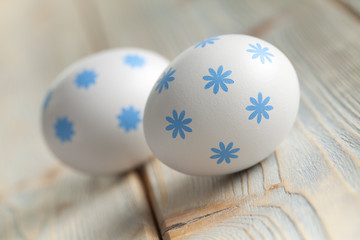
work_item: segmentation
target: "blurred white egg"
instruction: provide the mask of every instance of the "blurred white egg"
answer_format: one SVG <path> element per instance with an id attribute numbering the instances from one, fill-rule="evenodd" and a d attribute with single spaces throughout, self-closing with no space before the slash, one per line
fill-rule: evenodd
<path id="1" fill-rule="evenodd" d="M 80 60 L 69 67 L 57 77 L 46 98 L 43 106 L 42 123 L 43 132 L 47 143 L 51 150 L 61 161 L 75 169 L 90 174 L 96 175 L 117 173 L 128 170 L 144 162 L 152 155 L 145 141 L 142 122 L 144 109 L 147 97 L 157 79 L 168 64 L 168 60 L 158 54 L 147 50 L 132 48 L 123 48 L 101 52 Z"/>
<path id="2" fill-rule="evenodd" d="M 147 102 L 144 117 L 144 129 L 147 142 L 156 157 L 170 167 L 187 174 L 194 175 L 217 175 L 233 173 L 249 167 L 259 162 L 271 154 L 287 135 L 295 121 L 299 105 L 299 86 L 297 76 L 293 66 L 285 55 L 279 50 L 268 42 L 254 37 L 243 35 L 223 35 L 205 40 L 188 49 L 173 60 L 155 85 Z"/>

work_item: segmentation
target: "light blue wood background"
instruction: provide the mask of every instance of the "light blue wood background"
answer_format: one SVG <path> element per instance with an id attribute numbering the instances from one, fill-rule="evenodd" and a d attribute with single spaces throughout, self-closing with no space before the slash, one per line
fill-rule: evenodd
<path id="1" fill-rule="evenodd" d="M 274 0 L 270 1 L 252 0 L 153 0 L 56 0 L 52 1 L 42 0 L 23 1 L 17 0 L 0 0 L 0 222 L 0 239 L 241 239 L 360 239 L 360 16 L 360 5 L 358 0 Z M 151 49 L 171 59 L 189 46 L 207 37 L 228 33 L 238 33 L 254 35 L 273 43 L 288 55 L 299 75 L 301 90 L 301 104 L 298 118 L 289 136 L 273 154 L 260 164 L 239 173 L 222 177 L 190 177 L 171 170 L 155 159 L 139 169 L 120 176 L 101 178 L 93 178 L 76 173 L 58 163 L 46 147 L 40 132 L 40 114 L 42 102 L 48 86 L 57 74 L 69 64 L 91 53 L 112 47 L 133 46 Z"/>

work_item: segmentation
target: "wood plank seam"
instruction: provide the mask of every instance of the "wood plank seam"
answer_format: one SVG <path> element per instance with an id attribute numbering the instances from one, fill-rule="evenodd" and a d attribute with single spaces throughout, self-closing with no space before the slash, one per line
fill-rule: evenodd
<path id="1" fill-rule="evenodd" d="M 333 3 L 334 5 L 338 6 L 338 8 L 345 12 L 345 14 L 350 16 L 354 18 L 356 21 L 360 22 L 360 17 L 356 11 L 350 6 L 347 3 L 340 0 L 327 0 Z"/>
<path id="2" fill-rule="evenodd" d="M 85 0 L 76 0 L 74 4 L 79 14 L 81 22 L 85 30 L 86 35 L 88 36 L 91 47 L 94 52 L 102 50 L 108 48 L 109 45 L 100 16 L 99 11 L 98 13 L 98 8 L 93 0 L 83 1 Z M 88 21 L 91 20 L 91 22 Z"/>
<path id="3" fill-rule="evenodd" d="M 148 205 L 152 216 L 152 219 L 154 223 L 158 237 L 161 240 L 163 240 L 163 237 L 161 233 L 159 221 L 156 216 L 156 215 L 154 207 L 155 203 L 153 201 L 154 198 L 150 195 L 152 194 L 150 189 L 151 189 L 150 185 L 149 180 L 146 173 L 145 172 L 145 166 L 142 166 L 137 169 L 136 170 L 137 173 L 139 177 L 143 187 Z M 150 161 L 152 160 L 154 159 L 150 159 Z"/>
<path id="4" fill-rule="evenodd" d="M 109 47 L 109 43 L 105 35 L 104 26 L 99 13 L 95 2 L 91 1 L 90 3 L 86 3 L 82 0 L 77 0 L 75 4 L 81 18 L 80 18 L 83 25 L 90 40 L 91 46 L 93 51 L 98 51 Z M 160 230 L 160 226 L 155 214 L 151 198 L 150 196 L 149 187 L 147 183 L 146 175 L 142 166 L 134 171 L 139 177 L 142 186 L 145 193 L 146 201 L 150 210 L 155 228 L 158 238 L 162 240 L 162 236 Z M 87 19 L 93 19 L 92 24 L 85 20 Z M 96 25 L 95 29 L 92 25 Z"/>
<path id="5" fill-rule="evenodd" d="M 240 205 L 238 206 L 233 206 L 229 207 L 210 213 L 188 220 L 190 221 L 176 223 L 176 224 L 166 227 L 162 233 L 162 236 L 165 237 L 166 233 L 170 232 L 170 231 L 178 229 L 192 223 L 202 220 L 211 216 L 234 210 L 241 207 Z M 248 34 L 256 36 L 260 36 L 268 31 L 274 25 L 281 19 L 285 16 L 283 14 L 280 18 L 278 17 L 268 19 L 258 26 L 249 31 Z M 265 190 L 270 190 L 270 191 L 278 188 L 282 188 L 286 193 L 285 187 L 282 184 L 282 180 L 281 182 Z M 287 215 L 281 207 L 278 207 L 281 211 L 285 213 L 291 221 L 296 227 L 298 234 L 304 238 L 304 237 L 300 232 L 294 221 L 292 221 L 290 216 Z M 245 181 L 243 181 L 242 187 L 244 192 L 245 188 L 246 188 L 246 192 L 248 192 L 249 186 L 249 181 L 246 181 L 246 187 L 244 185 Z M 245 229 L 248 233 L 251 237 L 251 235 L 249 231 Z M 246 173 L 249 174 L 247 169 Z M 291 195 L 293 194 L 291 193 L 287 193 Z M 314 209 L 313 206 L 312 209 Z M 252 217 L 252 215 L 249 216 Z"/>
<path id="6" fill-rule="evenodd" d="M 284 232 L 277 230 L 282 228 L 287 225 L 278 224 L 277 219 L 273 220 L 271 214 L 265 211 L 260 213 L 264 215 L 255 216 L 257 212 L 262 208 L 277 208 L 276 212 L 282 211 L 287 216 L 281 215 L 287 222 L 291 221 L 296 230 L 296 234 L 301 238 L 306 238 L 310 236 L 309 226 L 297 221 L 297 214 L 288 209 L 294 205 L 290 202 L 300 198 L 301 202 L 306 202 L 307 211 L 310 207 L 316 216 L 321 214 L 315 200 L 308 198 L 310 193 L 304 193 L 296 188 L 294 189 L 285 173 L 284 160 L 280 152 L 275 151 L 276 165 L 273 169 L 264 169 L 269 165 L 266 163 L 261 163 L 264 178 L 270 171 L 277 170 L 278 177 L 263 179 L 263 185 L 257 184 L 266 191 L 254 192 L 254 183 L 250 176 L 253 174 L 253 169 L 242 172 L 238 178 L 233 177 L 231 184 L 233 186 L 230 194 L 240 196 L 244 194 L 248 196 L 247 200 L 240 199 L 235 201 L 235 206 L 228 205 L 221 209 L 210 209 L 210 212 L 201 211 L 192 215 L 192 217 L 181 218 L 183 213 L 181 209 L 176 213 L 179 217 L 177 222 L 173 221 L 167 225 L 165 221 L 174 216 L 174 211 L 168 216 L 157 210 L 162 208 L 168 211 L 168 204 L 171 208 L 171 195 L 169 198 L 166 192 L 173 193 L 165 188 L 168 183 L 171 187 L 172 182 L 164 182 L 165 180 L 161 180 L 157 182 L 157 189 L 151 188 L 151 175 L 145 171 L 145 167 L 141 167 L 138 172 L 142 187 L 146 192 L 146 198 L 152 213 L 153 221 L 157 228 L 158 237 L 161 239 L 171 236 L 176 238 L 177 234 L 172 234 L 173 230 L 183 229 L 187 237 L 188 236 L 186 232 L 188 228 L 195 225 L 194 232 L 197 237 L 197 223 L 202 222 L 210 229 L 210 225 L 213 220 L 212 218 L 220 220 L 215 224 L 216 228 L 227 225 L 221 221 L 225 219 L 228 220 L 234 215 L 241 218 L 238 223 L 240 225 L 237 235 L 241 231 L 254 238 L 259 237 L 266 238 L 266 236 L 273 236 L 273 239 L 287 239 L 289 235 Z M 330 109 L 330 114 L 347 129 L 354 133 L 358 138 L 356 124 L 351 125 L 351 119 L 342 119 L 346 116 L 341 117 L 341 108 L 350 108 L 349 110 L 358 117 L 358 111 L 350 106 L 352 102 L 342 98 L 342 93 L 338 92 L 332 93 L 322 81 L 323 75 L 318 75 L 315 83 L 321 86 L 318 96 L 320 101 L 325 102 L 328 100 L 338 101 L 339 106 Z M 307 94 L 302 98 L 302 102 L 306 107 L 323 127 L 329 135 L 333 137 L 337 143 L 341 146 L 341 149 L 356 157 L 356 155 L 352 154 L 341 141 L 351 141 L 348 139 L 343 139 L 338 136 L 332 125 L 326 124 L 326 117 L 316 111 L 317 107 L 305 103 L 311 102 L 312 98 Z M 271 33 L 273 26 L 278 24 L 286 16 L 296 12 L 296 7 L 300 5 L 298 3 L 286 8 L 284 12 L 272 17 L 248 31 L 249 35 L 262 36 Z M 300 119 L 296 127 L 305 136 L 309 135 L 313 136 L 312 128 L 309 129 L 304 119 Z M 328 237 L 331 236 L 331 231 L 327 232 L 324 231 L 329 225 L 320 220 L 321 226 L 316 231 L 323 231 L 319 235 Z M 251 222 L 265 222 L 269 225 L 268 230 L 271 234 L 266 235 L 266 231 L 261 232 L 261 225 L 251 224 Z M 279 203 L 270 201 L 271 194 L 276 194 L 286 199 Z M 331 163 L 332 159 L 329 152 L 322 152 L 325 158 L 329 157 L 330 167 L 337 172 L 339 171 Z M 317 135 L 310 142 L 316 142 L 319 148 L 325 147 Z M 344 4 L 348 6 L 346 3 L 336 2 L 340 0 L 320 0 L 323 2 L 331 1 L 329 5 Z M 236 189 L 236 181 L 241 179 L 240 189 Z M 95 30 L 90 29 L 91 33 L 86 32 L 90 38 L 94 34 Z M 304 85 L 309 84 L 309 89 L 317 89 L 310 86 L 312 83 L 304 81 Z M 96 49 L 96 41 L 92 44 L 93 50 Z M 312 71 L 317 76 L 316 65 Z M 91 27 L 91 21 L 86 23 L 87 27 Z M 250 207 L 250 210 L 246 210 L 240 211 L 240 209 Z M 235 226 L 235 222 L 231 222 L 228 226 Z M 154 169 L 155 174 L 160 173 L 158 169 Z M 165 178 L 162 174 L 158 174 L 158 179 L 162 177 Z M 308 61 L 305 59 L 297 59 L 297 61 Z M 355 97 L 353 101 L 359 101 Z M 159 168 L 158 164 L 152 164 Z M 224 187 L 221 184 L 218 188 Z M 309 219 L 310 223 L 315 222 Z M 195 207 L 195 211 L 200 210 Z M 303 132 L 304 128 L 307 134 Z M 286 200 L 288 205 L 284 204 Z M 160 196 L 157 200 L 156 196 Z M 269 222 L 266 222 L 267 217 Z M 280 155 L 278 160 L 278 153 Z M 213 216 L 220 216 L 218 218 Z M 83 0 L 77 0 L 83 2 Z M 331 94 L 325 94 L 327 92 Z"/>
<path id="7" fill-rule="evenodd" d="M 261 38 L 261 36 L 266 34 L 269 31 L 276 25 L 283 20 L 289 15 L 291 15 L 292 12 L 297 10 L 297 4 L 291 4 L 280 11 L 279 14 L 270 17 L 262 22 L 258 25 L 248 30 L 245 34 Z"/>

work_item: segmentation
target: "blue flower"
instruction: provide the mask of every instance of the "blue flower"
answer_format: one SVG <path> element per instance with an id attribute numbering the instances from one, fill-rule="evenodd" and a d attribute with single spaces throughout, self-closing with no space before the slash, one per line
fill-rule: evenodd
<path id="1" fill-rule="evenodd" d="M 45 111 L 52 97 L 53 92 L 51 91 L 50 90 L 47 94 L 43 103 L 43 111 Z"/>
<path id="2" fill-rule="evenodd" d="M 54 126 L 55 130 L 55 136 L 61 140 L 61 142 L 71 141 L 72 137 L 75 133 L 73 127 L 73 122 L 69 121 L 67 117 L 65 116 L 66 117 L 58 118 L 57 117 L 57 121 Z"/>
<path id="3" fill-rule="evenodd" d="M 129 54 L 124 57 L 124 63 L 128 65 L 132 68 L 140 67 L 138 68 L 140 68 L 144 66 L 145 64 L 145 59 L 142 57 L 138 55 L 134 54 Z"/>
<path id="4" fill-rule="evenodd" d="M 204 89 L 208 89 L 214 86 L 213 91 L 214 94 L 217 94 L 219 90 L 219 86 L 226 92 L 228 91 L 228 87 L 224 84 L 232 84 L 235 82 L 231 79 L 225 77 L 227 77 L 233 72 L 229 70 L 222 74 L 223 68 L 222 64 L 218 69 L 216 73 L 215 70 L 211 68 L 209 68 L 209 73 L 213 76 L 204 76 L 203 79 L 210 82 L 205 85 Z"/>
<path id="5" fill-rule="evenodd" d="M 201 46 L 203 48 L 208 44 L 214 44 L 214 41 L 221 39 L 218 37 L 212 37 L 210 38 L 209 38 L 200 42 L 195 45 L 195 48 L 197 48 Z"/>
<path id="6" fill-rule="evenodd" d="M 251 120 L 257 116 L 257 123 L 260 124 L 263 115 L 266 119 L 269 119 L 269 115 L 268 115 L 267 111 L 273 110 L 273 106 L 269 105 L 266 105 L 269 103 L 270 99 L 270 97 L 269 96 L 264 99 L 264 101 L 262 101 L 262 94 L 260 91 L 258 94 L 258 100 L 252 97 L 250 97 L 250 100 L 253 105 L 250 105 L 246 107 L 246 110 L 251 111 L 253 111 L 249 117 L 249 120 Z"/>
<path id="7" fill-rule="evenodd" d="M 88 89 L 88 88 L 91 84 L 95 84 L 95 80 L 97 77 L 97 75 L 94 70 L 85 70 L 78 74 L 75 80 L 75 82 L 78 88 L 84 87 L 82 88 Z"/>
<path id="8" fill-rule="evenodd" d="M 211 151 L 217 154 L 211 156 L 210 158 L 213 159 L 218 159 L 217 164 L 221 164 L 224 160 L 228 165 L 231 161 L 231 158 L 238 158 L 238 155 L 233 154 L 237 152 L 241 149 L 239 148 L 232 149 L 233 145 L 233 141 L 232 143 L 231 141 L 225 149 L 225 144 L 222 142 L 220 142 L 219 145 L 219 149 L 215 148 L 211 148 Z"/>
<path id="9" fill-rule="evenodd" d="M 167 121 L 171 123 L 171 124 L 166 127 L 166 130 L 169 131 L 173 130 L 172 135 L 173 138 L 176 138 L 178 133 L 179 133 L 182 139 L 185 139 L 185 136 L 184 131 L 188 132 L 192 132 L 192 129 L 186 125 L 192 122 L 192 119 L 190 118 L 184 119 L 185 115 L 185 111 L 182 111 L 178 117 L 176 110 L 173 110 L 173 118 L 172 118 L 168 116 L 166 118 Z"/>
<path id="10" fill-rule="evenodd" d="M 256 58 L 260 57 L 260 59 L 263 65 L 265 63 L 265 59 L 266 59 L 270 62 L 272 62 L 271 58 L 269 57 L 273 57 L 275 56 L 271 53 L 267 52 L 269 49 L 266 47 L 262 48 L 262 46 L 258 43 L 257 42 L 256 46 L 255 46 L 251 44 L 248 45 L 252 48 L 248 49 L 247 48 L 247 52 L 249 52 L 254 53 L 252 57 L 252 59 L 256 59 Z"/>
<path id="11" fill-rule="evenodd" d="M 116 117 L 119 121 L 119 125 L 117 126 L 124 128 L 126 132 L 129 132 L 131 129 L 136 130 L 139 123 L 142 121 L 140 117 L 139 118 L 140 112 L 140 111 L 135 110 L 133 106 L 130 106 L 128 109 L 124 108 L 122 108 L 122 113 Z"/>
<path id="12" fill-rule="evenodd" d="M 177 70 L 171 68 L 167 71 L 169 72 L 164 72 L 162 76 L 157 82 L 157 88 L 156 86 L 155 91 L 159 91 L 159 95 L 160 94 L 164 86 L 166 90 L 167 88 L 168 90 L 169 86 L 168 82 L 174 81 L 175 78 L 172 76 L 176 71 Z"/>

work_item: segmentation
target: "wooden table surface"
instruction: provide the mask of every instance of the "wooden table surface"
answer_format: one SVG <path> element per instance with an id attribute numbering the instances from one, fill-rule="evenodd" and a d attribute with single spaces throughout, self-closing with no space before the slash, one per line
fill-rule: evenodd
<path id="1" fill-rule="evenodd" d="M 360 239 L 360 0 L 355 0 L 152 0 L 34 0 L 30 1 L 0 0 L 0 225 L 0 239 L 196 239 Z M 139 169 L 120 176 L 101 178 L 93 178 L 79 174 L 61 165 L 47 149 L 40 132 L 40 115 L 42 102 L 50 82 L 66 66 L 87 55 L 103 49 L 126 46 L 134 46 L 151 49 L 171 59 L 189 46 L 207 37 L 229 33 L 249 34 L 265 39 L 280 48 L 292 61 L 299 76 L 301 91 L 301 104 L 297 120 L 290 134 L 272 155 L 252 168 L 235 174 L 219 177 L 191 177 L 170 169 L 155 159 Z"/>

